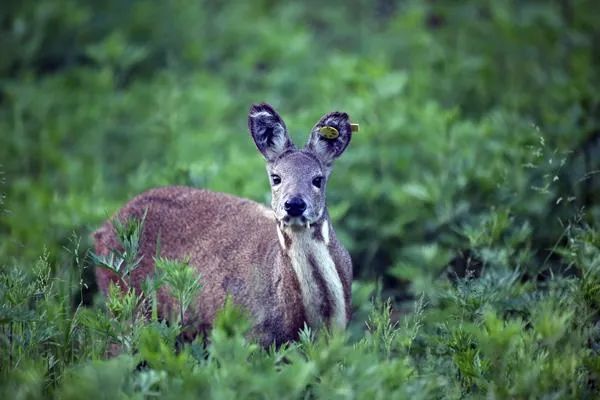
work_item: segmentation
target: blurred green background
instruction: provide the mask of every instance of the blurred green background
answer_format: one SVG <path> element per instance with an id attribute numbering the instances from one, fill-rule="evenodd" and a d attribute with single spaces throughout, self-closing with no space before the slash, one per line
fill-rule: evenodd
<path id="1" fill-rule="evenodd" d="M 9 0 L 0 2 L 0 398 L 228 398 L 597 398 L 600 390 L 600 60 L 600 2 L 594 0 L 518 1 L 315 1 L 143 1 Z M 182 326 L 136 318 L 134 297 L 97 297 L 88 250 L 91 232 L 136 194 L 155 186 L 180 184 L 222 191 L 268 203 L 270 192 L 262 158 L 247 133 L 246 120 L 250 104 L 264 101 L 275 105 L 299 145 L 320 116 L 335 109 L 348 112 L 361 129 L 336 165 L 328 189 L 328 203 L 338 236 L 352 254 L 356 279 L 353 286 L 354 316 L 347 335 L 317 336 L 305 331 L 300 342 L 265 352 L 246 341 L 240 315 L 230 309 L 221 314 L 206 346 L 202 341 L 175 346 Z M 116 344 L 121 346 L 121 357 L 105 360 Z"/>
<path id="2" fill-rule="evenodd" d="M 332 110 L 346 110 L 362 128 L 334 169 L 328 200 L 337 233 L 351 252 L 357 280 L 382 282 L 384 293 L 400 301 L 431 290 L 434 280 L 497 268 L 519 269 L 528 278 L 538 278 L 569 266 L 553 249 L 565 241 L 564 228 L 572 218 L 595 225 L 600 217 L 600 56 L 599 2 L 582 0 L 546 1 L 428 1 L 252 2 L 176 1 L 164 2 L 39 0 L 1 3 L 0 30 L 0 161 L 1 181 L 0 258 L 5 264 L 32 263 L 46 248 L 54 269 L 71 268 L 73 253 L 65 250 L 74 237 L 82 237 L 81 254 L 91 245 L 89 234 L 131 197 L 154 186 L 180 184 L 227 192 L 268 203 L 269 190 L 262 159 L 247 134 L 246 118 L 249 104 L 266 101 L 278 108 L 298 144 L 304 143 L 310 128 L 321 115 Z"/>

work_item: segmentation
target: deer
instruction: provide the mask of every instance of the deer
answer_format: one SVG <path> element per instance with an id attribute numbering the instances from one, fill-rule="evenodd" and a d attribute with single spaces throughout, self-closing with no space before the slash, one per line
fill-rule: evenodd
<path id="1" fill-rule="evenodd" d="M 202 287 L 184 321 L 196 334 L 205 334 L 211 329 L 215 316 L 229 296 L 250 315 L 252 326 L 250 335 L 264 346 L 277 345 L 297 340 L 305 325 L 312 329 L 344 330 L 351 317 L 351 285 L 353 274 L 350 255 L 336 237 L 326 205 L 326 189 L 334 162 L 346 149 L 358 124 L 351 124 L 348 113 L 335 111 L 324 115 L 311 130 L 307 143 L 302 149 L 293 144 L 283 120 L 270 104 L 253 104 L 248 113 L 248 128 L 255 145 L 264 158 L 271 189 L 271 208 L 248 199 L 202 189 L 179 186 L 170 186 L 151 189 L 133 198 L 93 233 L 96 255 L 106 255 L 120 247 L 113 224 L 114 219 L 125 220 L 133 218 L 144 220 L 139 242 L 139 264 L 131 275 L 130 285 L 140 293 L 144 280 L 155 272 L 154 258 L 160 245 L 160 257 L 181 260 L 186 258 L 201 277 Z M 99 289 L 106 295 L 110 284 L 119 281 L 115 273 L 96 266 L 95 273 Z M 174 301 L 166 290 L 160 289 L 158 293 L 158 313 L 164 317 L 172 311 Z"/>

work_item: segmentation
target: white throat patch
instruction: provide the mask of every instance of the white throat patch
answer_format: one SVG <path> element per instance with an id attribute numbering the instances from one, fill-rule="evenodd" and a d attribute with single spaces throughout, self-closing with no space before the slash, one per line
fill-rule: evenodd
<path id="1" fill-rule="evenodd" d="M 329 224 L 327 220 L 326 220 L 322 222 L 321 232 L 322 236 L 326 245 L 329 245 L 330 240 L 329 233 Z"/>
<path id="2" fill-rule="evenodd" d="M 279 242 L 282 249 L 283 250 L 285 251 L 286 249 L 285 239 L 282 231 L 280 227 L 278 225 L 277 228 L 277 233 Z"/>
<path id="3" fill-rule="evenodd" d="M 280 243 L 289 256 L 300 285 L 307 321 L 311 327 L 318 327 L 324 325 L 341 329 L 345 328 L 347 320 L 342 282 L 327 246 L 329 242 L 329 231 L 328 222 L 324 221 L 321 231 L 324 241 L 314 239 L 312 229 L 303 229 L 294 231 L 287 229 L 283 233 L 278 229 Z M 330 316 L 329 321 L 325 320 L 321 307 L 326 300 L 329 304 Z M 284 234 L 291 237 L 289 249 L 285 249 Z M 324 284 L 325 288 L 321 288 L 318 279 Z M 323 289 L 327 292 L 322 294 Z"/>

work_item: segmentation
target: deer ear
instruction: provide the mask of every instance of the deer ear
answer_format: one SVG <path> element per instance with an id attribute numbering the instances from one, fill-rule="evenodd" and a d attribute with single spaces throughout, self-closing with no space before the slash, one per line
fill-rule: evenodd
<path id="1" fill-rule="evenodd" d="M 285 124 L 277 112 L 268 104 L 263 103 L 251 106 L 248 117 L 248 124 L 249 130 L 258 149 L 268 161 L 272 161 L 282 154 L 289 150 L 294 149 L 294 146 L 288 135 Z"/>
<path id="2" fill-rule="evenodd" d="M 334 160 L 342 154 L 350 142 L 352 133 L 352 130 L 349 117 L 347 113 L 339 112 L 332 112 L 322 117 L 313 128 L 307 144 L 305 148 L 317 156 L 326 166 L 330 166 Z"/>

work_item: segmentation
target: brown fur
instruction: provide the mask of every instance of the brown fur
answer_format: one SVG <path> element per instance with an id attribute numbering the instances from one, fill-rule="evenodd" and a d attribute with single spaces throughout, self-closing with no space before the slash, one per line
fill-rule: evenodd
<path id="1" fill-rule="evenodd" d="M 186 316 L 186 322 L 200 332 L 206 331 L 212 324 L 215 314 L 223 304 L 227 294 L 231 294 L 236 302 L 248 310 L 255 319 L 254 335 L 265 345 L 295 340 L 305 321 L 299 285 L 288 257 L 281 251 L 276 232 L 276 220 L 256 211 L 263 206 L 251 201 L 224 194 L 183 187 L 166 187 L 151 190 L 136 197 L 118 212 L 116 217 L 122 219 L 134 218 L 141 219 L 145 209 L 147 213 L 140 242 L 140 253 L 143 257 L 139 267 L 132 273 L 132 286 L 139 290 L 144 279 L 154 271 L 153 257 L 156 253 L 156 244 L 160 242 L 160 256 L 175 259 L 188 258 L 201 275 L 203 287 L 194 308 L 195 314 Z M 348 315 L 350 315 L 350 294 L 351 272 L 348 255 L 332 235 L 329 247 L 342 279 Z M 118 249 L 118 241 L 111 223 L 107 221 L 94 235 L 96 244 L 95 249 L 98 254 L 107 255 L 111 249 Z M 96 268 L 96 275 L 99 286 L 105 294 L 110 281 L 116 281 L 116 276 L 104 268 Z M 164 291 L 159 293 L 159 314 L 163 316 L 173 312 L 174 302 Z"/>

